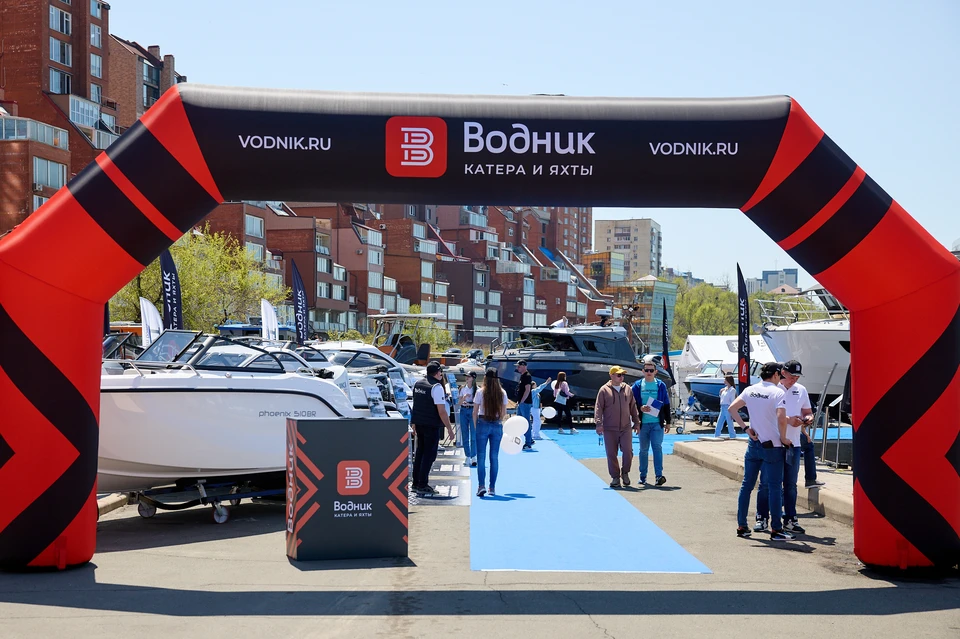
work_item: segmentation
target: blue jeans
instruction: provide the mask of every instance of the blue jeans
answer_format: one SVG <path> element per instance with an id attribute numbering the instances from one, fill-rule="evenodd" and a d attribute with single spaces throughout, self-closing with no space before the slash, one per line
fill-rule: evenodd
<path id="1" fill-rule="evenodd" d="M 797 447 L 792 447 L 785 450 L 784 478 L 783 479 L 783 504 L 784 514 L 786 519 L 792 519 L 796 517 L 797 485 L 799 472 L 800 456 L 800 449 Z"/>
<path id="2" fill-rule="evenodd" d="M 459 410 L 461 438 L 465 456 L 470 459 L 476 455 L 476 431 L 473 419 L 473 408 L 468 408 L 464 407 Z"/>
<path id="3" fill-rule="evenodd" d="M 748 444 L 744 459 L 744 475 L 738 498 L 737 524 L 741 527 L 746 527 L 746 518 L 749 506 L 751 492 L 756 484 L 761 471 L 763 461 L 762 448 L 759 442 L 748 438 Z M 758 509 L 759 507 L 759 493 L 758 495 Z"/>
<path id="4" fill-rule="evenodd" d="M 648 472 L 649 454 L 649 450 L 652 446 L 654 462 L 655 477 L 659 477 L 663 475 L 663 465 L 662 444 L 664 436 L 663 428 L 658 423 L 642 423 L 639 435 L 639 471 L 641 481 L 645 480 Z"/>
<path id="5" fill-rule="evenodd" d="M 729 433 L 731 438 L 736 438 L 735 427 L 735 423 L 732 419 L 729 412 L 729 405 L 720 405 L 720 414 L 717 423 L 714 437 L 719 437 L 725 424 L 728 426 Z"/>
<path id="6" fill-rule="evenodd" d="M 477 421 L 476 431 L 478 455 L 478 484 L 483 488 L 486 484 L 486 456 L 488 445 L 490 453 L 490 490 L 494 492 L 498 473 L 498 459 L 500 446 L 503 435 L 503 427 L 501 422 L 486 421 L 482 416 Z"/>
<path id="7" fill-rule="evenodd" d="M 805 483 L 813 483 L 817 478 L 816 461 L 813 442 L 809 440 L 805 434 L 801 431 L 801 449 L 803 453 L 804 463 L 804 475 Z"/>
<path id="8" fill-rule="evenodd" d="M 781 516 L 783 505 L 783 488 L 785 457 L 785 448 L 779 447 L 772 448 L 761 448 L 763 460 L 761 470 L 768 500 L 770 513 L 770 529 L 776 531 L 782 530 Z"/>
<path id="9" fill-rule="evenodd" d="M 531 414 L 532 416 L 532 403 L 521 403 L 517 405 L 517 414 L 523 417 L 527 420 L 528 426 L 527 430 L 524 434 L 525 444 L 527 446 L 533 446 L 533 440 L 532 429 L 530 426 L 532 423 Z"/>

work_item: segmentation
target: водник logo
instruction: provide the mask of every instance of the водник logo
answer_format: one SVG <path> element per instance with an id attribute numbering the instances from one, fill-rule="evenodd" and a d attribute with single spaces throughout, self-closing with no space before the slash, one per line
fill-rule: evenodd
<path id="1" fill-rule="evenodd" d="M 395 177 L 409 177 L 432 178 L 440 177 L 445 173 L 447 165 L 447 124 L 442 118 L 432 117 L 397 116 L 389 119 L 386 124 L 386 168 L 388 173 Z"/>
<path id="2" fill-rule="evenodd" d="M 369 491 L 370 467 L 368 461 L 356 460 L 350 461 L 343 461 L 338 464 L 337 471 L 337 490 L 340 495 L 366 495 Z"/>

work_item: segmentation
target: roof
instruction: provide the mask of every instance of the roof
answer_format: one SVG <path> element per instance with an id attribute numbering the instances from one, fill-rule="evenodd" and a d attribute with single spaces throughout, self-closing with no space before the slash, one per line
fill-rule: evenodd
<path id="1" fill-rule="evenodd" d="M 163 68 L 163 61 L 150 53 L 146 48 L 134 41 L 128 41 L 119 37 L 114 34 L 110 34 L 115 40 L 131 53 L 138 55 L 144 58 L 152 65 L 158 68 Z"/>

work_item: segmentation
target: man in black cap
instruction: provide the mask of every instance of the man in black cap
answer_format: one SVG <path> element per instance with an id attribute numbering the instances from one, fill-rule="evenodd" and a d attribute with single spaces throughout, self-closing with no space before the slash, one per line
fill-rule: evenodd
<path id="1" fill-rule="evenodd" d="M 454 433 L 449 417 L 449 409 L 446 399 L 446 395 L 442 382 L 443 376 L 442 367 L 439 362 L 431 361 L 426 368 L 426 377 L 418 381 L 414 386 L 413 392 L 414 398 L 411 419 L 416 435 L 416 444 L 412 484 L 413 490 L 419 494 L 435 494 L 436 490 L 428 485 L 429 474 L 438 452 L 441 430 L 445 427 L 450 438 L 454 439 Z"/>
<path id="2" fill-rule="evenodd" d="M 533 447 L 532 424 L 533 388 L 534 388 L 532 376 L 527 369 L 527 363 L 524 359 L 517 362 L 516 369 L 520 376 L 516 398 L 517 404 L 517 415 L 524 417 L 527 421 L 528 427 L 524 435 L 525 441 L 523 447 L 524 450 L 529 450 Z"/>

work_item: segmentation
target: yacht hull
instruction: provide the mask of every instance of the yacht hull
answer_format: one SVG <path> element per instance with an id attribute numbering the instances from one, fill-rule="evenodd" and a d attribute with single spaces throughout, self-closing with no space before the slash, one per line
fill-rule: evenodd
<path id="1" fill-rule="evenodd" d="M 826 320 L 822 321 L 799 322 L 783 327 L 766 327 L 761 334 L 777 361 L 784 362 L 793 358 L 802 363 L 803 373 L 800 381 L 806 388 L 813 402 L 818 399 L 823 390 L 834 364 L 838 365 L 826 390 L 827 402 L 831 401 L 842 393 L 847 369 L 851 363 L 849 350 L 850 338 L 849 320 Z"/>

